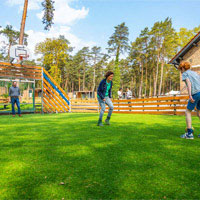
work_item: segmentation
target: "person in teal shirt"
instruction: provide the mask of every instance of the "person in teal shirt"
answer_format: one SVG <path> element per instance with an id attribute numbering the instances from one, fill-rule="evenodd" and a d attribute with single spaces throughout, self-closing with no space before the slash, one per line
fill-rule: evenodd
<path id="1" fill-rule="evenodd" d="M 108 115 L 106 120 L 105 121 L 106 125 L 110 125 L 110 119 L 114 108 L 113 104 L 111 100 L 112 82 L 113 76 L 114 78 L 114 73 L 112 71 L 108 71 L 105 76 L 105 80 L 104 78 L 100 83 L 97 91 L 97 95 L 99 103 L 99 104 L 101 107 L 101 109 L 97 126 L 103 126 L 102 121 L 105 110 L 105 105 L 108 105 L 109 109 Z"/>

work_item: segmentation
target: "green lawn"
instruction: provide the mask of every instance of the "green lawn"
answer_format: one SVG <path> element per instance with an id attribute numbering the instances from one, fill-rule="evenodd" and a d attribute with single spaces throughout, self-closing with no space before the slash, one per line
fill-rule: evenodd
<path id="1" fill-rule="evenodd" d="M 21 118 L 8 116 L 0 116 L 0 199 L 97 199 L 200 199 L 200 139 L 191 140 L 179 139 L 180 134 L 184 133 L 185 125 L 185 118 L 181 116 L 132 115 L 118 114 L 113 114 L 111 126 L 97 127 L 96 125 L 98 114 L 58 114 L 38 115 L 25 115 Z M 194 119 L 195 137 L 200 131 L 200 125 L 196 117 Z"/>
<path id="2" fill-rule="evenodd" d="M 29 112 L 33 112 L 34 110 L 33 104 L 22 104 L 24 103 L 20 104 L 20 107 L 22 112 L 25 111 Z M 6 108 L 4 108 L 4 104 L 0 104 L 0 114 L 1 112 L 4 113 L 2 112 L 12 113 L 12 108 L 11 104 L 8 104 Z M 39 104 L 35 104 L 36 108 L 36 112 L 40 112 L 41 110 L 41 104 L 37 103 Z M 15 111 L 17 114 L 18 110 L 16 104 L 15 105 Z"/>

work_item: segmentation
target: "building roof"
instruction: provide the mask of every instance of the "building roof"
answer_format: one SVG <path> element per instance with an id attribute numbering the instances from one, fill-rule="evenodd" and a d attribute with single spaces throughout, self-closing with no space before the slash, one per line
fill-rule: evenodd
<path id="1" fill-rule="evenodd" d="M 194 36 L 179 52 L 169 61 L 169 65 L 170 64 L 178 65 L 182 59 L 185 54 L 191 49 L 195 46 L 197 45 L 197 44 L 200 40 L 200 32 Z"/>

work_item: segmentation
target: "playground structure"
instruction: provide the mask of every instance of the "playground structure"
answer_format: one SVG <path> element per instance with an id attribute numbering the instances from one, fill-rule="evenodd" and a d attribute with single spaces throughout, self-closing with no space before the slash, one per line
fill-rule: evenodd
<path id="1" fill-rule="evenodd" d="M 32 112 L 36 112 L 35 103 L 35 82 L 40 80 L 41 84 L 41 92 L 42 90 L 41 99 L 41 113 L 54 113 L 69 112 L 70 110 L 70 100 L 68 96 L 65 92 L 56 82 L 50 75 L 43 67 L 17 64 L 6 63 L 4 62 L 0 62 L 0 82 L 4 81 L 7 82 L 11 82 L 15 80 L 16 81 L 26 83 L 32 83 L 33 85 L 33 95 L 32 93 L 33 101 L 33 108 Z M 4 104 L 4 106 L 8 105 L 9 104 L 8 100 L 4 99 L 3 98 L 0 102 Z"/>

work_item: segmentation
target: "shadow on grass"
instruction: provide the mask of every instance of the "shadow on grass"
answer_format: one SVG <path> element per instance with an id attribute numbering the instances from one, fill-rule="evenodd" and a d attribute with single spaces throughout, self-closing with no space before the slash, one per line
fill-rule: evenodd
<path id="1" fill-rule="evenodd" d="M 10 199 L 59 199 L 63 198 L 101 199 L 159 199 L 163 198 L 192 199 L 198 199 L 200 194 L 198 183 L 200 177 L 198 171 L 200 161 L 199 154 L 199 140 L 190 141 L 179 139 L 179 132 L 182 127 L 182 123 L 169 118 L 168 124 L 152 123 L 152 125 L 147 124 L 143 121 L 135 123 L 118 121 L 112 123 L 112 126 L 98 127 L 96 125 L 95 115 L 89 115 L 85 118 L 81 113 L 77 119 L 73 116 L 72 120 L 67 121 L 65 116 L 60 116 L 56 119 L 47 118 L 42 124 L 38 133 L 34 126 L 37 121 L 29 128 L 32 132 L 26 138 L 27 131 L 24 132 L 24 137 L 20 138 L 23 134 L 15 135 L 11 141 L 6 141 L 0 145 L 2 158 L 0 168 L 4 174 L 1 178 L 6 179 L 2 183 L 3 188 L 0 197 Z M 23 124 L 31 123 L 27 119 Z M 59 184 L 64 181 L 64 185 Z M 9 176 L 4 175 L 8 172 Z"/>

